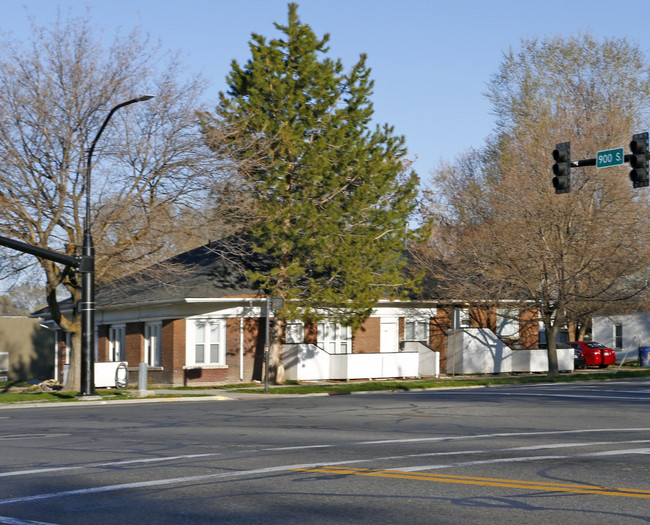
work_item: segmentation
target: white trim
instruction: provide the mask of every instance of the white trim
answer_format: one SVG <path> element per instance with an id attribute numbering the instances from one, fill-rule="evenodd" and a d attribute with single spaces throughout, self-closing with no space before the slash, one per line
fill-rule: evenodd
<path id="1" fill-rule="evenodd" d="M 323 319 L 317 322 L 317 345 L 330 354 L 348 354 L 352 353 L 352 335 L 350 327 L 346 327 L 332 320 L 327 319 Z"/>
<path id="2" fill-rule="evenodd" d="M 244 317 L 240 317 L 240 322 L 239 327 L 240 331 L 239 336 L 239 377 L 240 381 L 244 381 L 244 333 L 245 329 L 244 322 Z"/>
<path id="3" fill-rule="evenodd" d="M 143 358 L 143 362 L 147 363 L 149 368 L 156 367 L 162 367 L 162 321 L 144 322 L 144 330 L 143 337 L 144 341 L 143 350 L 144 355 Z M 155 330 L 154 339 L 155 346 L 154 351 L 155 356 L 152 359 L 150 344 L 151 329 Z"/>
<path id="4" fill-rule="evenodd" d="M 380 320 L 379 351 L 381 353 L 397 352 L 399 349 L 399 317 L 382 317 Z"/>
<path id="5" fill-rule="evenodd" d="M 126 325 L 122 323 L 118 324 L 109 325 L 108 332 L 108 361 L 113 362 L 125 361 L 126 345 Z M 118 344 L 116 349 L 116 336 L 119 336 Z"/>
<path id="6" fill-rule="evenodd" d="M 201 368 L 226 365 L 226 318 L 202 316 L 189 319 L 187 319 L 186 326 L 186 366 Z M 199 343 L 196 341 L 197 331 L 197 327 L 201 324 L 205 325 L 202 331 L 203 341 Z M 198 345 L 202 345 L 203 360 L 197 362 L 197 358 L 196 354 Z M 216 361 L 211 361 L 211 353 L 214 345 L 218 345 L 217 351 L 218 353 Z M 212 339 L 216 336 L 216 340 Z"/>
<path id="7" fill-rule="evenodd" d="M 199 370 L 222 369 L 226 369 L 229 367 L 226 365 L 216 365 L 212 364 L 208 365 L 202 365 L 198 364 L 200 365 L 186 365 L 182 366 L 183 371 L 184 370 Z"/>
<path id="8" fill-rule="evenodd" d="M 404 330 L 403 341 L 422 341 L 429 342 L 430 332 L 431 317 L 411 315 L 404 317 Z M 425 334 L 423 338 L 417 338 L 418 326 L 423 326 Z M 413 326 L 413 337 L 407 337 L 408 327 L 411 323 Z"/>

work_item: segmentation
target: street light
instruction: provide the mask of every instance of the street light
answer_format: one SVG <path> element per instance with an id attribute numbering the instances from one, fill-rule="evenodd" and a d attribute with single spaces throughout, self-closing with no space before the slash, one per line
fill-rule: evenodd
<path id="1" fill-rule="evenodd" d="M 80 270 L 82 277 L 82 296 L 80 306 L 82 331 L 81 352 L 81 396 L 94 395 L 94 322 L 95 318 L 94 261 L 94 248 L 90 225 L 91 221 L 91 177 L 92 157 L 95 146 L 109 121 L 115 112 L 122 107 L 135 103 L 148 100 L 155 96 L 147 94 L 118 104 L 111 109 L 91 144 L 87 154 L 87 162 L 84 180 L 86 198 L 83 240 Z"/>

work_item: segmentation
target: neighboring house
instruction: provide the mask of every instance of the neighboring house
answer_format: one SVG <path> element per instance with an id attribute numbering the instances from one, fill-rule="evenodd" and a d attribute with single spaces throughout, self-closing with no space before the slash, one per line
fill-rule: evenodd
<path id="1" fill-rule="evenodd" d="M 625 360 L 626 362 L 638 360 L 638 347 L 650 347 L 650 313 L 639 312 L 635 313 L 594 316 L 592 320 L 592 339 L 616 350 L 617 361 Z"/>
<path id="2" fill-rule="evenodd" d="M 183 253 L 163 263 L 99 288 L 96 293 L 97 361 L 127 361 L 133 383 L 139 363 L 147 363 L 149 382 L 159 385 L 203 385 L 259 381 L 264 380 L 264 354 L 267 299 L 247 280 L 246 269 L 265 271 L 264 261 L 248 252 L 235 253 L 219 242 Z M 355 331 L 326 319 L 315 323 L 288 321 L 284 337 L 287 378 L 312 379 L 323 377 L 305 377 L 305 360 L 317 352 L 332 362 L 327 370 L 318 373 L 340 378 L 432 375 L 429 368 L 422 367 L 428 353 L 439 352 L 440 368 L 444 371 L 446 364 L 448 331 L 453 328 L 488 327 L 506 342 L 519 348 L 536 348 L 538 340 L 536 315 L 530 310 L 485 308 L 428 299 L 430 292 L 410 301 L 381 301 L 359 330 Z M 61 336 L 59 342 L 60 364 L 65 363 L 66 340 Z M 343 365 L 341 355 L 357 356 L 364 355 L 380 355 L 380 360 L 348 357 Z M 350 362 L 360 360 L 362 371 L 350 372 Z M 420 368 L 412 366 L 412 352 L 420 353 Z"/>
<path id="3" fill-rule="evenodd" d="M 41 319 L 7 316 L 9 317 L 0 317 L 0 377 L 5 378 L 10 381 L 33 380 L 44 380 L 53 378 L 55 354 L 52 350 L 54 346 L 55 334 L 52 330 L 47 329 L 40 325 Z"/>

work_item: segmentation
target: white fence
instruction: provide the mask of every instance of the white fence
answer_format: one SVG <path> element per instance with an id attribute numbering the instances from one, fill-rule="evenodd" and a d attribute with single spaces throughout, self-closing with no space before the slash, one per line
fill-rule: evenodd
<path id="1" fill-rule="evenodd" d="M 420 352 L 416 350 L 412 351 L 363 354 L 330 354 L 315 345 L 307 344 L 283 345 L 282 359 L 286 380 L 308 381 L 333 379 L 338 380 L 388 378 L 399 377 L 420 377 Z M 433 354 L 439 354 L 429 351 Z"/>
<path id="2" fill-rule="evenodd" d="M 446 369 L 447 374 L 486 374 L 520 372 L 548 372 L 548 360 L 547 351 L 542 349 L 522 350 L 513 350 L 504 343 L 489 329 L 475 328 L 456 329 L 448 332 L 447 364 Z M 567 371 L 574 370 L 574 349 L 557 349 L 558 370 Z"/>
<path id="3" fill-rule="evenodd" d="M 117 362 L 94 362 L 94 386 L 100 388 L 115 388 L 121 382 L 125 380 L 128 382 L 127 362 L 115 361 Z"/>
<path id="4" fill-rule="evenodd" d="M 9 352 L 0 352 L 0 381 L 8 381 L 9 359 Z"/>

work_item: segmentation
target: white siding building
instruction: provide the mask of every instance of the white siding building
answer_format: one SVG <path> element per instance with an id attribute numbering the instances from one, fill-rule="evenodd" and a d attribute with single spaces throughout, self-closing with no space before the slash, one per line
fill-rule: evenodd
<path id="1" fill-rule="evenodd" d="M 650 347 L 650 313 L 635 313 L 607 316 L 594 316 L 592 330 L 593 340 L 615 349 L 618 362 L 624 358 L 628 361 L 638 359 L 638 347 Z"/>

